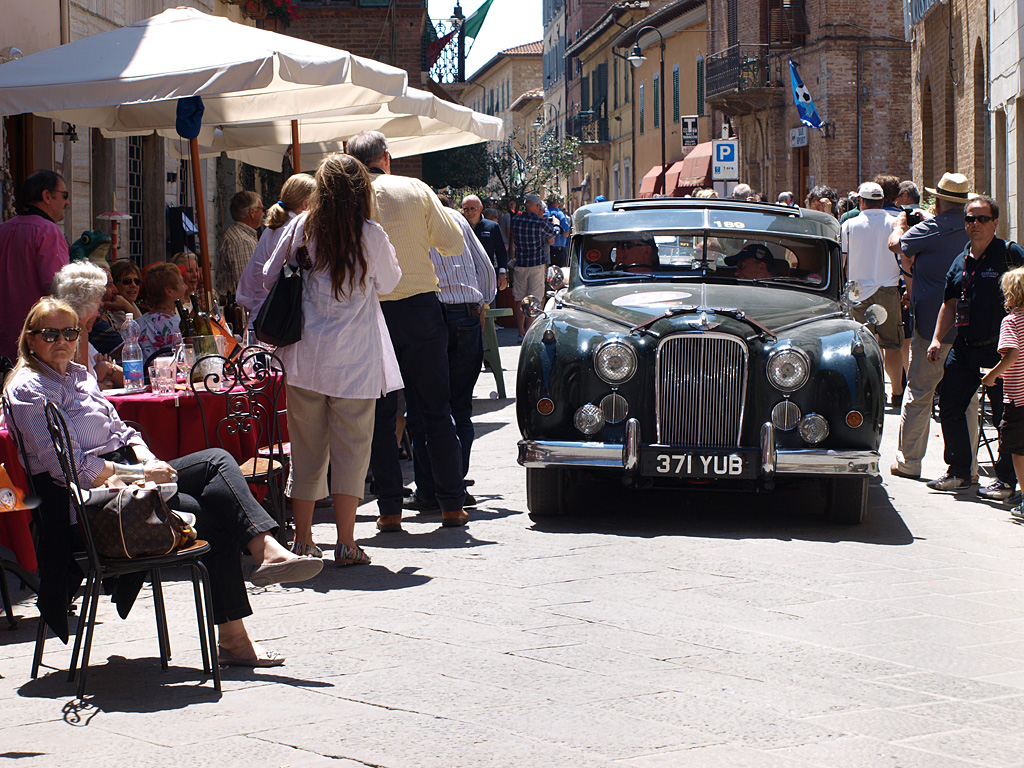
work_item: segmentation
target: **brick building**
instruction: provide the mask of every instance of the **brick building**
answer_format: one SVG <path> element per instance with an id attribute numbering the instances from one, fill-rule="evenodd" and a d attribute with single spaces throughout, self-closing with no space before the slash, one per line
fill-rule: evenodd
<path id="1" fill-rule="evenodd" d="M 911 72 L 911 46 L 905 42 L 901 0 L 876 0 L 869 4 L 856 0 L 814 0 L 709 0 L 711 25 L 708 40 L 709 55 L 705 61 L 707 107 L 714 109 L 712 133 L 719 136 L 725 116 L 740 144 L 740 178 L 771 199 L 780 191 L 792 190 L 801 201 L 812 186 L 825 183 L 843 193 L 882 172 L 911 177 L 911 99 L 899 97 L 910 90 Z M 801 127 L 791 91 L 788 61 L 792 56 L 825 124 L 825 133 Z"/>
<path id="2" fill-rule="evenodd" d="M 987 74 L 989 85 L 988 105 L 991 112 L 990 190 L 1003 207 L 1000 222 L 1000 235 L 1019 242 L 1024 233 L 1024 165 L 1024 97 L 1024 80 L 1021 75 L 1021 63 L 1024 59 L 1024 4 L 1019 0 L 989 0 L 989 44 L 991 68 Z"/>

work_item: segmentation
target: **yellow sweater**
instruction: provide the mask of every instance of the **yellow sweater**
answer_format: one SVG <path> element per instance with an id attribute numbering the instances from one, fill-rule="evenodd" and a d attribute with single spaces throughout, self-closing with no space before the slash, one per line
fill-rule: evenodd
<path id="1" fill-rule="evenodd" d="M 427 185 L 417 179 L 387 174 L 374 174 L 373 181 L 377 208 L 376 219 L 384 228 L 396 253 L 402 272 L 402 278 L 393 292 L 379 297 L 381 301 L 399 300 L 418 294 L 437 291 L 438 282 L 429 255 L 429 249 L 433 246 L 444 256 L 452 257 L 461 254 L 466 247 L 460 227 L 445 212 L 440 202 Z"/>

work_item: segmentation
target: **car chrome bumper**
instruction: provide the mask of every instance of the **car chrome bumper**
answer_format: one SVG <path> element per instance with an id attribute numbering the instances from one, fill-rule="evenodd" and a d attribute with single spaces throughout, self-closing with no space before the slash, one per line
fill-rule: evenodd
<path id="1" fill-rule="evenodd" d="M 627 421 L 626 438 L 623 443 L 520 440 L 518 463 L 528 468 L 539 468 L 553 466 L 634 471 L 638 465 L 640 447 L 639 424 L 634 418 Z M 776 475 L 839 475 L 878 476 L 880 452 L 871 450 L 778 450 L 775 445 L 773 425 L 765 423 L 761 432 L 761 477 L 768 479 Z"/>

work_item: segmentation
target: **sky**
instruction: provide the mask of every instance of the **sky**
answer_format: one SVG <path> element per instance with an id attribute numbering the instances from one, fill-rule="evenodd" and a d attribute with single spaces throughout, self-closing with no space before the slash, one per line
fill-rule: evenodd
<path id="1" fill-rule="evenodd" d="M 466 74 L 468 78 L 500 51 L 516 46 L 543 40 L 542 0 L 494 0 L 479 35 L 473 44 L 466 62 Z M 450 18 L 455 6 L 455 0 L 429 0 L 428 7 L 430 18 L 435 21 Z M 483 4 L 484 0 L 462 0 L 463 13 L 467 18 Z"/>

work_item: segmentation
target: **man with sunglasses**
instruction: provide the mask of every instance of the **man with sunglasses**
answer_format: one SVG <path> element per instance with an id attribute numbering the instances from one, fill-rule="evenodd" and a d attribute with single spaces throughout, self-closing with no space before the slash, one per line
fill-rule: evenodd
<path id="1" fill-rule="evenodd" d="M 69 195 L 64 178 L 52 170 L 42 170 L 34 173 L 24 180 L 18 198 L 24 210 L 0 226 L 0 355 L 15 359 L 17 355 L 17 339 L 29 310 L 39 298 L 49 293 L 53 277 L 69 260 L 69 246 L 59 222 L 63 221 Z"/>
<path id="2" fill-rule="evenodd" d="M 967 203 L 964 219 L 969 244 L 953 262 L 946 276 L 944 299 L 927 353 L 929 361 L 937 365 L 942 353 L 942 341 L 947 332 L 956 327 L 956 337 L 945 363 L 939 404 L 947 470 L 941 477 L 927 483 L 932 490 L 957 491 L 970 487 L 970 471 L 976 448 L 970 441 L 968 426 L 968 407 L 981 382 L 981 370 L 995 366 L 1000 361 L 997 346 L 1001 320 L 1006 315 L 1000 284 L 1001 277 L 1007 270 L 1024 265 L 1024 248 L 996 237 L 1000 207 L 993 198 L 976 196 Z M 1015 483 L 1011 455 L 1000 455 L 995 468 L 997 479 L 1005 484 L 1011 493 Z M 993 403 L 1001 413 L 1001 387 L 999 393 L 993 392 Z"/>

